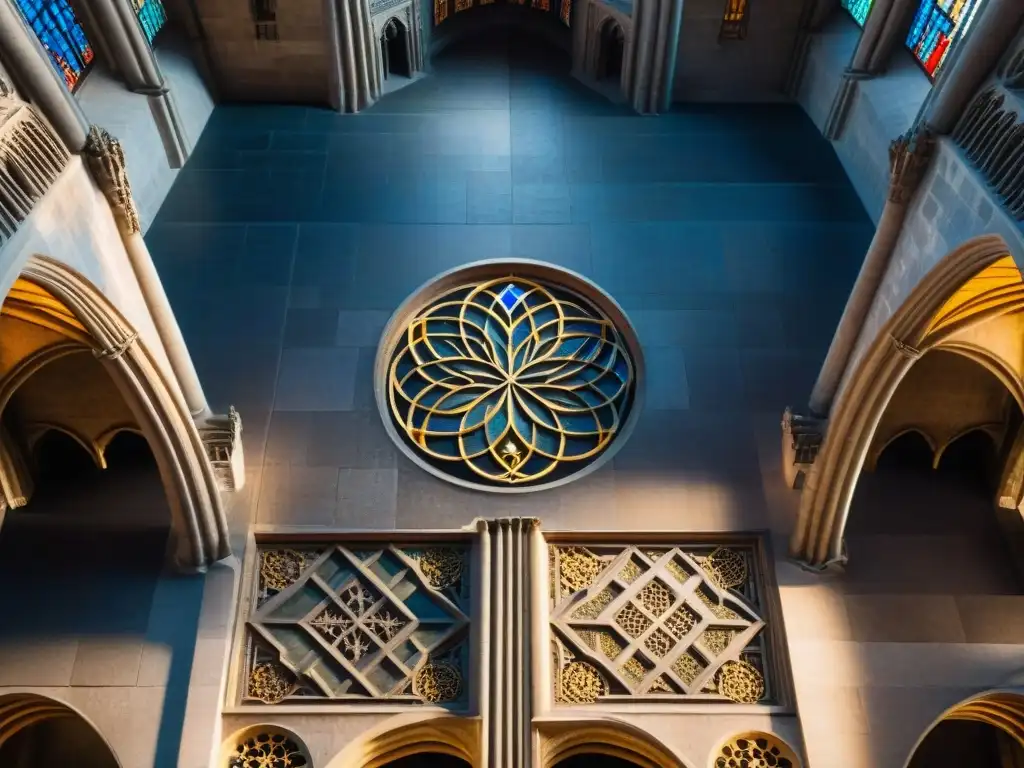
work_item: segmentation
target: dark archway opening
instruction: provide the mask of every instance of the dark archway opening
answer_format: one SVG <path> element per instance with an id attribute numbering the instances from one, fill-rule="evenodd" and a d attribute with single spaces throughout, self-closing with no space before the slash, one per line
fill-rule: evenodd
<path id="1" fill-rule="evenodd" d="M 948 720 L 939 723 L 925 738 L 915 751 L 908 768 L 963 768 L 967 766 L 974 768 L 1004 768 L 1024 765 L 1024 748 L 1014 739 L 1000 729 L 982 722 L 962 720 Z"/>
<path id="2" fill-rule="evenodd" d="M 385 80 L 394 75 L 407 78 L 412 77 L 409 34 L 404 25 L 393 17 L 384 27 L 380 39 L 383 74 Z"/>
<path id="3" fill-rule="evenodd" d="M 987 432 L 980 430 L 972 430 L 956 439 L 943 450 L 937 469 L 942 479 L 984 494 L 991 494 L 999 480 L 998 456 L 996 446 L 992 438 Z"/>
<path id="4" fill-rule="evenodd" d="M 883 450 L 876 463 L 876 471 L 897 471 L 930 474 L 933 468 L 934 452 L 932 447 L 920 432 L 914 431 L 909 431 L 892 440 Z"/>
<path id="5" fill-rule="evenodd" d="M 561 761 L 556 764 L 556 768 L 637 768 L 637 764 L 631 761 L 622 758 L 596 753 L 585 753 L 575 755 Z"/>
<path id="6" fill-rule="evenodd" d="M 54 713 L 41 721 L 18 730 L 0 743 L 0 765 L 12 768 L 55 768 L 59 766 L 74 766 L 78 768 L 119 768 L 118 762 L 107 745 L 97 732 L 82 718 L 70 710 Z"/>
<path id="7" fill-rule="evenodd" d="M 108 469 L 117 471 L 126 470 L 146 470 L 155 471 L 157 467 L 155 459 L 147 441 L 140 434 L 127 430 L 122 430 L 113 437 L 105 448 L 104 455 Z"/>
<path id="8" fill-rule="evenodd" d="M 424 752 L 402 758 L 386 763 L 384 768 L 471 768 L 470 764 L 464 760 L 454 756 L 438 753 Z"/>
<path id="9" fill-rule="evenodd" d="M 602 27 L 600 33 L 600 51 L 597 76 L 600 81 L 617 82 L 621 80 L 625 44 L 624 33 L 620 25 L 609 19 Z"/>
<path id="10" fill-rule="evenodd" d="M 46 489 L 56 490 L 61 486 L 77 487 L 95 481 L 101 472 L 95 460 L 80 442 L 66 433 L 56 429 L 50 429 L 36 441 L 32 455 L 36 485 L 40 492 L 46 493 Z"/>

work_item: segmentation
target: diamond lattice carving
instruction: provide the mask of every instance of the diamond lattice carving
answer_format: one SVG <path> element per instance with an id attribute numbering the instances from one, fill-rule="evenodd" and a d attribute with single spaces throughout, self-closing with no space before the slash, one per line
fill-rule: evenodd
<path id="1" fill-rule="evenodd" d="M 469 590 L 465 549 L 460 546 L 435 546 L 424 550 L 391 545 L 367 546 L 361 543 L 357 550 L 338 545 L 311 548 L 261 545 L 257 554 L 259 566 L 248 619 L 242 702 L 275 704 L 328 702 L 384 699 L 438 703 L 463 701 L 466 685 Z"/>
<path id="2" fill-rule="evenodd" d="M 551 548 L 552 583 L 559 586 L 552 593 L 553 654 L 555 667 L 578 679 L 584 669 L 601 683 L 586 687 L 599 700 L 630 696 L 684 697 L 707 700 L 730 700 L 747 703 L 765 700 L 769 688 L 764 676 L 767 637 L 758 611 L 760 599 L 752 549 L 726 546 L 658 547 L 575 545 Z M 566 702 L 587 703 L 579 692 L 567 693 L 563 677 L 559 676 L 555 699 Z M 577 578 L 584 562 L 586 578 Z M 573 584 L 584 585 L 571 592 Z"/>

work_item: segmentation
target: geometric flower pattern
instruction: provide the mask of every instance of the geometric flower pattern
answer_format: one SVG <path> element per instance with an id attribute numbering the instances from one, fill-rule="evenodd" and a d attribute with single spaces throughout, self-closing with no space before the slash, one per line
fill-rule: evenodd
<path id="1" fill-rule="evenodd" d="M 432 545 L 426 549 L 360 543 L 356 549 L 341 545 L 306 547 L 261 545 L 258 552 L 260 567 L 253 589 L 251 613 L 248 618 L 242 702 L 311 703 L 381 699 L 406 701 L 459 702 L 466 692 L 469 581 L 463 565 L 467 553 L 461 547 Z"/>
<path id="2" fill-rule="evenodd" d="M 758 614 L 759 597 L 752 548 L 700 546 L 690 547 L 585 546 L 550 546 L 551 565 L 553 646 L 556 700 L 578 704 L 625 697 L 680 698 L 754 703 L 766 699 L 764 622 Z M 584 682 L 587 693 L 578 690 Z"/>

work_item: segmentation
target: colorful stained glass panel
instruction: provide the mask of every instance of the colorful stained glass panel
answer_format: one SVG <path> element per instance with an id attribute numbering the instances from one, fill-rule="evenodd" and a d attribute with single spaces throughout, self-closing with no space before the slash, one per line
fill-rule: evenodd
<path id="1" fill-rule="evenodd" d="M 133 7 L 148 40 L 152 43 L 155 37 L 167 20 L 166 13 L 160 0 L 131 0 Z"/>
<path id="2" fill-rule="evenodd" d="M 856 22 L 862 27 L 865 25 L 868 15 L 873 4 L 873 0 L 842 0 L 841 4 L 843 8 L 847 10 Z"/>
<path id="3" fill-rule="evenodd" d="M 571 22 L 572 0 L 561 0 L 560 13 L 560 18 L 565 25 L 570 26 Z"/>
<path id="4" fill-rule="evenodd" d="M 953 43 L 965 33 L 979 4 L 979 0 L 921 0 L 906 41 L 907 46 L 928 74 L 934 78 L 944 61 Z"/>
<path id="5" fill-rule="evenodd" d="M 49 56 L 54 67 L 69 89 L 75 89 L 86 68 L 93 59 L 94 53 L 84 31 L 67 0 L 16 0 L 21 13 L 38 38 Z"/>

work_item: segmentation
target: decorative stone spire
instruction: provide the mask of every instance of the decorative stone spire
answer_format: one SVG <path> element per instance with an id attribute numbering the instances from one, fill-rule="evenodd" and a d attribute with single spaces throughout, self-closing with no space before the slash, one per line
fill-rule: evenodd
<path id="1" fill-rule="evenodd" d="M 127 174 L 125 157 L 119 141 L 102 128 L 91 126 L 84 152 L 87 163 L 97 183 L 108 200 L 118 224 L 129 234 L 139 233 L 141 228 L 136 207 L 133 199 Z"/>

